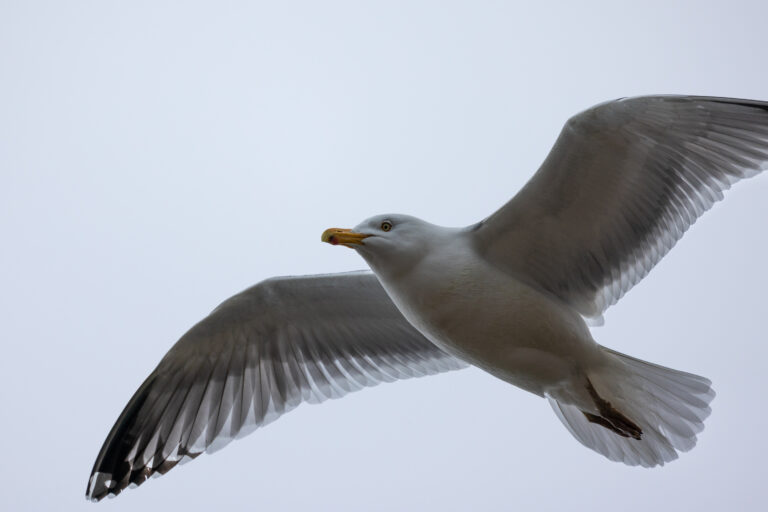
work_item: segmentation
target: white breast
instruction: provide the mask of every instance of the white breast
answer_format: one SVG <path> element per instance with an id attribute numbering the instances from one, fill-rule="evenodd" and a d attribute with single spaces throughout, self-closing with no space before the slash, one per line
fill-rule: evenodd
<path id="1" fill-rule="evenodd" d="M 430 340 L 448 352 L 486 370 L 502 379 L 538 394 L 543 394 L 546 385 L 564 378 L 574 357 L 587 357 L 596 346 L 583 320 L 578 313 L 556 299 L 489 266 L 482 260 L 468 256 L 462 247 L 453 247 L 449 250 L 432 253 L 410 272 L 395 279 L 381 279 L 385 289 L 409 322 Z"/>

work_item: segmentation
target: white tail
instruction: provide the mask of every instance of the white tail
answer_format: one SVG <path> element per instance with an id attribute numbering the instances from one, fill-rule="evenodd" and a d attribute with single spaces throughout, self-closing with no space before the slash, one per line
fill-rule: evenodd
<path id="1" fill-rule="evenodd" d="M 593 414 L 586 413 L 576 406 L 562 403 L 549 396 L 550 404 L 559 418 L 577 440 L 611 460 L 633 465 L 652 467 L 676 459 L 679 451 L 684 452 L 694 448 L 697 439 L 696 435 L 704 429 L 703 421 L 711 412 L 709 405 L 715 395 L 709 380 L 703 377 L 659 366 L 601 347 L 610 362 L 606 367 L 588 375 L 591 390 L 618 419 L 605 419 Z M 640 436 L 632 431 L 638 426 L 641 431 Z"/>

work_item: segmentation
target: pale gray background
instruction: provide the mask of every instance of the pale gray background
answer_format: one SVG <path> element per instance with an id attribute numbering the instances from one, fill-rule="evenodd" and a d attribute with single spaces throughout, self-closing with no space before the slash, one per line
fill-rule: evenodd
<path id="1" fill-rule="evenodd" d="M 577 444 L 544 402 L 476 370 L 380 386 L 321 406 L 304 406 L 248 438 L 96 506 L 82 498 L 90 468 L 104 438 L 129 397 L 179 335 L 226 297 L 268 276 L 343 271 L 365 267 L 353 252 L 319 243 L 324 227 L 353 225 L 374 213 L 408 212 L 444 225 L 465 225 L 481 219 L 505 202 L 539 166 L 567 117 L 595 103 L 620 96 L 654 93 L 710 94 L 768 100 L 765 2 L 562 2 L 136 2 L 2 2 L 0 7 L 0 320 L 2 326 L 0 500 L 1 510 L 669 510 L 746 510 L 764 507 L 768 423 L 765 376 L 768 269 L 768 175 L 740 184 L 693 229 L 652 274 L 606 314 L 607 326 L 593 331 L 597 340 L 629 354 L 711 377 L 718 393 L 713 413 L 696 449 L 662 469 L 646 470 L 614 464 Z"/>

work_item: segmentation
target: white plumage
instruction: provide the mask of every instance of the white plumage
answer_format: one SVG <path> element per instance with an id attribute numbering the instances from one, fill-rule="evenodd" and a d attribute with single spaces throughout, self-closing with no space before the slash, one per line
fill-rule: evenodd
<path id="1" fill-rule="evenodd" d="M 768 103 L 720 98 L 654 96 L 608 102 L 577 115 L 568 122 L 543 166 L 516 196 L 487 219 L 465 228 L 442 228 L 402 214 L 371 217 L 353 230 L 330 229 L 323 234 L 324 241 L 355 248 L 375 272 L 269 279 L 227 300 L 177 342 L 132 398 L 108 436 L 93 468 L 86 495 L 97 500 L 206 451 L 213 451 L 304 402 L 318 402 L 385 381 L 437 373 L 472 364 L 506 381 L 548 399 L 558 417 L 579 442 L 615 461 L 650 467 L 666 463 L 694 446 L 714 394 L 707 379 L 632 358 L 596 344 L 586 324 L 601 321 L 603 312 L 645 276 L 695 221 L 737 180 L 755 175 L 768 166 Z"/>

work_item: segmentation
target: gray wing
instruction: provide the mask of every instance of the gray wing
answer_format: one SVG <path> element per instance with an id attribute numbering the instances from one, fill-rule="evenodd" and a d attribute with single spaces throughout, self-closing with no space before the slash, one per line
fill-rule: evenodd
<path id="1" fill-rule="evenodd" d="M 702 213 L 723 197 L 723 192 L 740 179 L 754 176 L 768 165 L 768 103 L 738 99 L 671 96 L 651 96 L 612 101 L 592 108 L 569 119 L 542 167 L 515 197 L 494 214 L 472 228 L 477 251 L 497 267 L 546 290 L 572 305 L 584 316 L 600 319 L 602 312 L 617 301 L 652 269 Z"/>
<path id="2" fill-rule="evenodd" d="M 97 501 L 109 494 L 115 495 L 131 484 L 139 485 L 155 472 L 163 474 L 185 458 L 193 458 L 205 451 L 211 452 L 269 422 L 303 402 L 319 403 L 375 384 L 462 368 L 467 365 L 440 350 L 415 330 L 398 311 L 372 273 L 354 273 L 269 279 L 227 300 L 179 339 L 133 396 L 109 434 L 95 462 L 85 496 Z"/>

